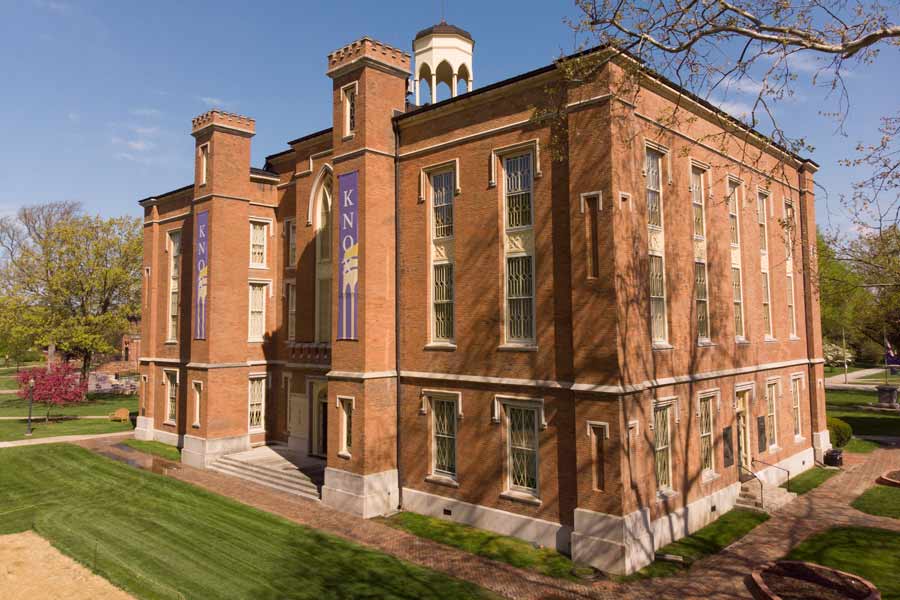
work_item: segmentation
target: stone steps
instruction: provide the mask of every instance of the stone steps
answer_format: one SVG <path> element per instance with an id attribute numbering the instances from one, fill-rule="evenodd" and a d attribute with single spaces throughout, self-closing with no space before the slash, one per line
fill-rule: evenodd
<path id="1" fill-rule="evenodd" d="M 296 469 L 286 469 L 280 465 L 267 466 L 243 461 L 232 456 L 223 456 L 210 465 L 209 469 L 239 478 L 287 493 L 318 501 L 320 497 L 318 487 L 308 476 Z"/>
<path id="2" fill-rule="evenodd" d="M 743 483 L 735 505 L 739 507 L 770 513 L 774 512 L 790 502 L 796 497 L 796 494 L 788 491 L 783 488 L 766 483 L 763 483 L 761 491 L 759 481 L 754 479 Z"/>

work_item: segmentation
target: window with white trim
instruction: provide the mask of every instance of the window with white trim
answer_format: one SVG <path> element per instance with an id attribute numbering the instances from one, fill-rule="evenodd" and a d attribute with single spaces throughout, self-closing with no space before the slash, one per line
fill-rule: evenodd
<path id="1" fill-rule="evenodd" d="M 457 400 L 451 397 L 433 396 L 431 400 L 433 424 L 433 474 L 456 478 L 457 473 L 456 455 L 457 425 L 458 409 Z"/>
<path id="2" fill-rule="evenodd" d="M 709 304 L 708 295 L 707 266 L 705 262 L 694 262 L 694 273 L 696 314 L 698 338 L 701 340 L 710 340 Z"/>
<path id="3" fill-rule="evenodd" d="M 296 283 L 285 283 L 285 299 L 287 306 L 287 337 L 288 341 L 294 341 L 296 337 Z"/>
<path id="4" fill-rule="evenodd" d="M 738 267 L 732 266 L 731 270 L 732 276 L 733 301 L 735 332 L 735 336 L 739 338 L 743 338 L 745 334 L 743 317 L 742 294 L 741 269 Z"/>
<path id="5" fill-rule="evenodd" d="M 586 215 L 585 223 L 586 229 L 587 253 L 587 274 L 588 278 L 593 279 L 599 278 L 600 274 L 600 250 L 599 213 L 601 205 L 601 199 L 599 194 L 592 194 L 583 198 Z"/>
<path id="6" fill-rule="evenodd" d="M 762 282 L 762 306 L 763 310 L 764 332 L 766 336 L 770 337 L 773 335 L 771 309 L 770 299 L 769 276 L 768 272 L 763 271 L 761 274 Z"/>
<path id="7" fill-rule="evenodd" d="M 250 431 L 264 430 L 265 395 L 266 381 L 266 376 L 256 376 L 249 379 L 249 392 L 248 413 L 249 417 L 248 424 Z"/>
<path id="8" fill-rule="evenodd" d="M 759 192 L 757 199 L 757 214 L 759 229 L 761 253 L 766 253 L 768 248 L 767 239 L 767 204 L 768 196 L 762 192 Z"/>
<path id="9" fill-rule="evenodd" d="M 513 341 L 529 341 L 534 338 L 533 273 L 533 257 L 527 256 L 512 256 L 507 258 L 507 339 Z"/>
<path id="10" fill-rule="evenodd" d="M 656 405 L 653 410 L 654 436 L 654 462 L 657 487 L 659 491 L 672 490 L 671 469 L 671 459 L 670 415 L 672 404 Z"/>
<path id="11" fill-rule="evenodd" d="M 209 152 L 210 147 L 208 143 L 200 145 L 198 149 L 200 157 L 200 185 L 202 186 L 207 184 L 208 178 Z"/>
<path id="12" fill-rule="evenodd" d="M 505 341 L 515 344 L 532 344 L 535 337 L 534 277 L 533 232 L 533 198 L 532 155 L 531 151 L 504 157 L 504 210 L 505 228 L 504 249 L 506 253 L 505 262 Z M 514 235 L 517 243 L 511 252 L 509 241 Z"/>
<path id="13" fill-rule="evenodd" d="M 164 371 L 166 380 L 166 422 L 171 423 L 175 423 L 177 418 L 177 402 L 178 380 L 178 375 L 177 371 Z"/>
<path id="14" fill-rule="evenodd" d="M 434 240 L 453 236 L 453 207 L 455 180 L 453 169 L 430 174 L 431 182 L 433 221 L 433 232 Z"/>
<path id="15" fill-rule="evenodd" d="M 645 148 L 645 155 L 646 190 L 648 211 L 648 225 L 661 228 L 663 226 L 662 207 L 661 172 L 661 164 L 662 154 L 656 150 L 649 148 Z"/>
<path id="16" fill-rule="evenodd" d="M 168 239 L 167 241 L 169 256 L 169 295 L 167 341 L 177 341 L 178 335 L 180 296 L 179 289 L 180 285 L 181 265 L 181 230 L 172 230 L 167 235 Z"/>
<path id="17" fill-rule="evenodd" d="M 332 215 L 332 176 L 329 171 L 324 177 L 320 189 L 317 194 L 318 202 L 316 225 L 317 229 L 316 236 L 316 318 L 315 341 L 321 343 L 330 343 L 332 330 Z"/>
<path id="18" fill-rule="evenodd" d="M 667 343 L 667 313 L 665 287 L 664 258 L 660 255 L 653 254 L 649 255 L 650 305 L 651 335 L 653 343 Z"/>
<path id="19" fill-rule="evenodd" d="M 701 238 L 705 236 L 704 197 L 703 182 L 705 171 L 698 167 L 692 167 L 691 172 L 691 183 L 690 188 L 692 200 L 693 214 L 693 232 L 695 237 Z"/>
<path id="20" fill-rule="evenodd" d="M 433 339 L 443 341 L 452 341 L 454 337 L 453 263 L 440 263 L 433 265 L 433 317 L 434 321 L 433 334 Z"/>
<path id="21" fill-rule="evenodd" d="M 802 435 L 801 407 L 801 386 L 802 378 L 798 376 L 791 377 L 791 389 L 792 411 L 794 423 L 794 434 L 796 438 Z"/>
<path id="22" fill-rule="evenodd" d="M 354 406 L 354 399 L 346 397 L 339 397 L 339 404 L 341 411 L 341 454 L 347 456 L 351 455 L 352 447 L 353 418 Z"/>
<path id="23" fill-rule="evenodd" d="M 267 284 L 263 283 L 251 282 L 249 285 L 249 314 L 248 339 L 252 342 L 262 342 L 265 331 L 265 316 Z"/>
<path id="24" fill-rule="evenodd" d="M 794 218 L 794 212 L 793 203 L 789 200 L 785 200 L 784 205 L 784 228 L 785 252 L 786 260 L 792 260 L 793 252 Z"/>
<path id="25" fill-rule="evenodd" d="M 356 108 L 357 92 L 356 83 L 349 85 L 343 89 L 344 103 L 344 137 L 348 136 L 354 133 L 356 129 Z"/>
<path id="26" fill-rule="evenodd" d="M 593 481 L 593 488 L 596 492 L 605 490 L 605 469 L 607 425 L 593 425 L 590 427 L 592 447 Z"/>
<path id="27" fill-rule="evenodd" d="M 285 231 L 287 246 L 287 268 L 292 269 L 296 267 L 297 253 L 297 238 L 296 219 L 290 219 L 285 221 Z"/>
<path id="28" fill-rule="evenodd" d="M 527 153 L 506 157 L 504 161 L 505 173 L 505 203 L 506 225 L 507 229 L 512 229 L 532 226 L 532 153 Z"/>
<path id="29" fill-rule="evenodd" d="M 537 408 L 507 403 L 506 408 L 508 439 L 508 462 L 509 486 L 511 490 L 521 491 L 532 494 L 538 494 L 538 421 L 539 417 Z"/>
<path id="30" fill-rule="evenodd" d="M 766 421 L 766 434 L 769 448 L 777 446 L 777 411 L 778 385 L 778 381 L 769 381 L 766 386 L 766 402 L 767 406 Z"/>
<path id="31" fill-rule="evenodd" d="M 198 381 L 193 381 L 192 385 L 194 400 L 194 421 L 192 426 L 196 428 L 200 426 L 201 416 L 200 417 L 202 390 L 202 382 Z"/>
<path id="32" fill-rule="evenodd" d="M 699 405 L 698 409 L 699 417 L 700 449 L 701 467 L 704 472 L 714 472 L 713 422 L 713 401 L 716 396 L 708 395 L 699 398 Z"/>
<path id="33" fill-rule="evenodd" d="M 738 190 L 740 183 L 730 179 L 728 181 L 728 191 L 727 200 L 729 215 L 729 220 L 730 238 L 732 246 L 736 246 L 740 244 L 739 222 L 739 205 Z"/>
<path id="34" fill-rule="evenodd" d="M 794 280 L 792 273 L 787 276 L 787 291 L 788 313 L 791 337 L 797 337 L 797 328 L 794 297 L 795 297 Z"/>
<path id="35" fill-rule="evenodd" d="M 268 222 L 250 221 L 250 266 L 253 268 L 266 268 L 267 227 L 268 229 Z"/>

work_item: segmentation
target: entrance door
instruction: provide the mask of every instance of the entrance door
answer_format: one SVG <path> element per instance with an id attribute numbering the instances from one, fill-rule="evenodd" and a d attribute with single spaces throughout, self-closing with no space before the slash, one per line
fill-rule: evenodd
<path id="1" fill-rule="evenodd" d="M 327 383 L 317 381 L 312 384 L 312 409 L 313 415 L 312 432 L 313 436 L 312 453 L 321 456 L 327 456 L 327 433 L 328 429 L 327 425 L 328 403 Z"/>
<path id="2" fill-rule="evenodd" d="M 749 476 L 747 472 L 752 470 L 751 462 L 752 460 L 750 442 L 748 413 L 750 390 L 742 390 L 736 393 L 736 407 L 739 477 L 742 478 Z"/>

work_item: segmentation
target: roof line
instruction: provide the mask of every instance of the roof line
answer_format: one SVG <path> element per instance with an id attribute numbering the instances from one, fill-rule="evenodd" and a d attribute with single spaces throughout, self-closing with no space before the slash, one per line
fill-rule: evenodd
<path id="1" fill-rule="evenodd" d="M 142 204 L 149 201 L 161 198 L 185 191 L 189 189 L 193 189 L 194 185 L 193 183 L 161 194 L 152 195 L 138 201 L 138 204 Z"/>

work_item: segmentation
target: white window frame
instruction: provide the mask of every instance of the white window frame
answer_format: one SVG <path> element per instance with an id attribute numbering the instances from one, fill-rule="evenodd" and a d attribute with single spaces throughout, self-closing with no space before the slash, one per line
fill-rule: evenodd
<path id="1" fill-rule="evenodd" d="M 769 201 L 769 193 L 763 190 L 757 190 L 757 221 L 760 228 L 760 248 L 761 254 L 767 254 L 769 244 L 768 240 L 767 217 L 768 212 L 767 209 Z M 762 241 L 766 241 L 764 247 Z M 760 215 L 760 208 L 762 209 L 762 213 Z"/>
<path id="2" fill-rule="evenodd" d="M 454 238 L 455 212 L 456 183 L 457 177 L 455 170 L 456 166 L 454 162 L 442 166 L 431 169 L 427 171 L 428 187 L 430 199 L 429 204 L 431 236 L 433 240 L 450 240 Z M 448 193 L 449 201 L 440 206 L 449 208 L 450 222 L 449 226 L 450 234 L 438 236 L 437 225 L 435 199 L 435 178 L 444 176 L 449 175 L 450 179 L 449 194 Z"/>
<path id="3" fill-rule="evenodd" d="M 788 309 L 790 339 L 798 339 L 797 330 L 797 325 L 795 301 L 795 290 L 793 273 L 789 272 L 786 278 L 787 295 L 789 304 Z"/>
<path id="4" fill-rule="evenodd" d="M 286 237 L 287 247 L 286 268 L 292 270 L 296 268 L 297 256 L 297 223 L 296 218 L 289 218 L 284 221 L 285 239 Z"/>
<path id="5" fill-rule="evenodd" d="M 804 381 L 804 377 L 802 373 L 795 373 L 790 376 L 791 390 L 791 402 L 792 414 L 794 421 L 794 433 L 795 441 L 799 441 L 803 439 L 802 430 L 802 393 Z"/>
<path id="6" fill-rule="evenodd" d="M 766 340 L 774 340 L 774 325 L 772 320 L 771 299 L 771 280 L 768 271 L 761 271 L 762 280 L 763 286 L 761 290 L 762 294 L 762 298 L 764 322 L 764 335 Z"/>
<path id="7" fill-rule="evenodd" d="M 536 342 L 537 323 L 536 318 L 536 278 L 537 268 L 535 252 L 529 247 L 514 251 L 509 250 L 506 237 L 521 232 L 530 233 L 533 240 L 535 216 L 535 191 L 534 187 L 536 158 L 535 150 L 531 146 L 515 148 L 500 155 L 502 188 L 502 203 L 504 238 L 503 281 L 503 335 L 504 345 L 508 347 L 533 347 Z M 512 337 L 511 332 L 511 319 L 509 285 L 509 260 L 530 257 L 531 277 L 530 298 L 531 302 L 530 319 L 531 336 Z M 529 224 L 510 227 L 508 219 L 509 210 L 508 203 L 509 194 L 507 178 L 508 162 L 523 157 L 528 157 L 529 169 L 527 188 L 529 195 Z M 514 298 L 518 300 L 524 300 L 530 297 L 525 295 Z M 522 194 L 520 189 L 516 194 Z"/>
<path id="8" fill-rule="evenodd" d="M 698 334 L 698 344 L 703 345 L 711 345 L 712 331 L 709 306 L 710 301 L 709 297 L 708 266 L 705 260 L 700 260 L 694 259 L 694 277 L 695 285 L 694 296 L 696 319 L 696 323 Z M 699 288 L 696 281 L 696 270 L 698 265 L 702 265 L 704 280 L 704 298 L 699 298 L 698 295 Z M 700 308 L 700 302 L 704 302 L 704 311 L 706 319 L 706 335 L 701 335 L 700 324 L 701 311 Z"/>
<path id="9" fill-rule="evenodd" d="M 247 405 L 248 411 L 247 415 L 248 433 L 252 434 L 265 432 L 266 416 L 266 395 L 268 384 L 268 378 L 266 373 L 250 373 L 248 377 L 248 403 Z M 262 397 L 260 409 L 260 414 L 259 425 L 255 427 L 251 424 L 253 399 L 253 383 L 256 381 L 262 381 Z"/>
<path id="10" fill-rule="evenodd" d="M 267 319 L 267 310 L 268 298 L 271 294 L 271 280 L 266 280 L 250 279 L 248 282 L 248 342 L 253 343 L 260 343 L 264 341 L 266 331 Z M 262 287 L 263 291 L 262 295 L 263 301 L 261 320 L 261 330 L 258 336 L 254 335 L 252 314 L 253 312 L 253 293 L 254 287 Z"/>
<path id="11" fill-rule="evenodd" d="M 741 191 L 744 183 L 739 179 L 731 175 L 726 177 L 726 202 L 728 210 L 729 222 L 729 238 L 731 247 L 741 247 L 741 220 L 740 216 L 741 210 Z M 731 237 L 731 220 L 732 216 L 734 217 L 735 235 L 736 240 Z M 734 202 L 732 207 L 731 197 L 732 189 L 734 193 Z"/>
<path id="12" fill-rule="evenodd" d="M 331 340 L 334 317 L 333 312 L 335 307 L 332 269 L 334 260 L 333 235 L 334 213 L 334 175 L 331 170 L 324 171 L 321 180 L 317 182 L 313 198 L 315 225 L 315 267 L 316 271 L 314 307 L 314 339 L 316 343 L 330 344 Z M 328 298 L 328 328 L 327 332 L 321 330 L 325 325 L 322 318 L 324 310 L 323 295 L 327 290 Z M 325 228 L 323 218 L 323 209 L 327 201 L 329 223 L 327 224 L 329 235 L 327 241 L 323 233 Z M 327 189 L 324 182 L 326 177 L 331 177 L 331 189 Z M 328 257 L 323 259 L 322 252 L 323 247 L 328 247 Z"/>
<path id="13" fill-rule="evenodd" d="M 200 166 L 200 186 L 205 186 L 208 181 L 208 174 L 209 156 L 210 144 L 208 142 L 198 146 Z"/>
<path id="14" fill-rule="evenodd" d="M 431 409 L 430 433 L 431 459 L 430 476 L 434 479 L 447 479 L 455 482 L 458 481 L 459 467 L 458 459 L 459 423 L 461 416 L 461 410 L 460 406 L 461 398 L 459 393 L 445 393 L 435 392 L 427 394 L 427 400 Z M 437 466 L 437 437 L 438 437 L 436 420 L 437 412 L 434 407 L 436 402 L 446 402 L 452 405 L 453 430 L 452 441 L 454 471 L 439 470 Z"/>
<path id="15" fill-rule="evenodd" d="M 597 453 L 598 441 L 602 440 L 604 451 L 604 460 L 609 450 L 605 441 L 610 439 L 609 422 L 594 421 L 586 420 L 587 436 L 590 441 L 591 447 L 592 485 L 592 490 L 596 492 L 604 492 L 607 488 L 606 484 L 607 478 L 605 459 L 602 464 L 603 477 L 602 481 L 598 481 L 597 473 L 600 462 L 600 458 Z"/>
<path id="16" fill-rule="evenodd" d="M 793 199 L 788 198 L 784 198 L 783 205 L 783 231 L 785 235 L 785 260 L 788 262 L 793 260 L 794 240 L 793 236 L 796 223 L 796 216 Z"/>
<path id="17" fill-rule="evenodd" d="M 533 229 L 535 213 L 534 208 L 535 201 L 534 194 L 534 172 L 535 156 L 533 152 L 530 148 L 524 148 L 503 154 L 500 158 L 502 169 L 501 175 L 503 183 L 503 219 L 504 229 L 509 232 Z M 527 186 L 527 191 L 529 195 L 529 223 L 524 225 L 518 225 L 512 226 L 509 222 L 509 211 L 508 200 L 510 195 L 517 195 L 522 194 L 523 190 L 510 194 L 507 184 L 507 177 L 508 165 L 510 161 L 518 159 L 524 157 L 528 157 L 529 167 Z"/>
<path id="18" fill-rule="evenodd" d="M 505 495 L 515 498 L 539 499 L 541 482 L 540 473 L 540 432 L 543 428 L 543 401 L 537 401 L 504 397 L 499 400 L 502 404 L 505 435 L 506 456 L 505 465 Z M 510 421 L 510 408 L 522 410 L 532 410 L 535 414 L 535 446 L 534 450 L 535 460 L 535 486 L 531 488 L 513 484 L 512 451 L 512 445 Z"/>
<path id="19" fill-rule="evenodd" d="M 182 249 L 183 237 L 181 228 L 166 231 L 166 251 L 169 255 L 168 266 L 168 275 L 169 281 L 167 303 L 166 343 L 177 343 L 179 330 L 181 311 L 180 281 L 182 276 Z M 178 242 L 178 250 L 176 253 L 174 240 L 177 236 Z M 174 294 L 176 298 L 174 315 L 172 299 Z"/>
<path id="20" fill-rule="evenodd" d="M 706 192 L 704 183 L 707 176 L 709 168 L 699 165 L 693 159 L 690 163 L 690 170 L 689 174 L 690 178 L 689 190 L 691 194 L 692 208 L 692 229 L 694 239 L 702 240 L 706 238 L 706 226 L 705 222 L 706 212 L 705 202 Z M 694 196 L 695 186 L 693 178 L 695 172 L 699 173 L 699 204 Z M 693 212 L 699 207 L 701 219 L 702 232 L 698 234 L 696 226 L 696 216 Z"/>
<path id="21" fill-rule="evenodd" d="M 673 421 L 672 416 L 673 408 L 676 415 L 676 423 L 678 411 L 676 398 L 660 398 L 652 402 L 649 429 L 654 432 L 652 446 L 654 462 L 654 476 L 658 498 L 674 494 L 672 456 L 672 439 Z M 659 482 L 659 469 L 657 463 L 657 456 L 660 449 L 657 442 L 656 411 L 665 409 L 667 422 L 667 437 L 665 449 L 667 454 L 668 482 Z"/>
<path id="22" fill-rule="evenodd" d="M 164 379 L 164 383 L 166 387 L 166 399 L 164 423 L 168 425 L 176 425 L 178 414 L 178 388 L 180 384 L 180 374 L 178 370 L 174 369 L 163 369 Z M 174 415 L 171 419 L 170 417 L 174 412 Z M 171 377 L 174 376 L 174 383 Z"/>
<path id="23" fill-rule="evenodd" d="M 780 449 L 778 442 L 778 405 L 781 394 L 781 384 L 780 377 L 768 378 L 766 381 L 765 393 L 766 399 L 766 440 L 767 446 L 770 452 L 774 452 Z M 770 391 L 774 387 L 773 396 L 770 400 Z"/>
<path id="24" fill-rule="evenodd" d="M 743 273 L 740 265 L 731 265 L 731 277 L 732 303 L 735 320 L 735 336 L 737 341 L 741 342 L 746 340 L 746 326 L 745 313 L 743 304 L 743 292 L 744 288 L 742 278 Z M 735 271 L 737 271 L 739 292 L 735 298 L 734 289 L 734 281 Z M 741 330 L 737 331 L 737 319 L 740 318 Z"/>
<path id="25" fill-rule="evenodd" d="M 192 424 L 192 428 L 200 428 L 201 419 L 200 416 L 203 387 L 203 382 L 199 380 L 192 380 L 192 388 L 194 403 L 194 420 Z"/>
<path id="26" fill-rule="evenodd" d="M 645 144 L 644 151 L 644 164 L 643 173 L 645 180 L 645 201 L 647 201 L 647 226 L 652 229 L 663 230 L 665 222 L 664 215 L 663 182 L 663 158 L 668 153 L 656 145 Z M 649 174 L 647 167 L 651 152 L 657 157 L 658 163 L 657 169 L 658 177 L 658 190 L 650 187 Z M 658 194 L 659 220 L 658 224 L 651 222 L 651 214 L 649 200 L 649 191 L 653 191 Z"/>
<path id="27" fill-rule="evenodd" d="M 268 269 L 268 238 L 270 234 L 272 225 L 272 221 L 268 219 L 264 219 L 256 217 L 250 217 L 249 222 L 250 239 L 249 242 L 249 254 L 250 258 L 249 267 L 255 269 Z M 253 263 L 253 238 L 254 226 L 263 226 L 263 248 L 262 253 L 264 262 L 258 263 Z"/>
<path id="28" fill-rule="evenodd" d="M 653 299 L 660 296 L 652 296 L 652 278 L 648 283 L 648 291 L 650 318 L 650 322 L 651 342 L 655 345 L 668 345 L 668 312 L 666 286 L 666 264 L 665 257 L 662 253 L 656 252 L 650 252 L 648 259 L 648 276 L 652 276 L 652 270 L 649 265 L 651 264 L 654 257 L 660 259 L 662 282 L 662 297 L 661 295 L 663 309 L 662 322 L 662 336 L 658 337 L 654 334 L 653 319 Z"/>
<path id="29" fill-rule="evenodd" d="M 358 82 L 355 81 L 341 88 L 343 139 L 354 137 L 356 130 L 358 115 Z M 351 101 L 353 105 L 353 123 L 351 123 Z"/>
<path id="30" fill-rule="evenodd" d="M 340 424 L 340 444 L 338 454 L 339 457 L 347 459 L 351 458 L 353 441 L 352 439 L 353 429 L 353 416 L 355 412 L 355 397 L 351 396 L 339 395 L 336 398 L 336 406 L 339 412 Z M 349 426 L 350 444 L 347 443 L 348 431 Z"/>
<path id="31" fill-rule="evenodd" d="M 455 314 L 455 264 L 451 261 L 447 260 L 445 261 L 436 261 L 432 263 L 430 294 L 431 299 L 430 306 L 431 325 L 430 330 L 432 343 L 454 345 L 456 329 Z M 439 303 L 449 306 L 450 311 L 449 318 L 450 336 L 438 336 L 437 307 L 438 303 L 436 291 L 436 283 L 437 279 L 436 274 L 439 268 L 449 268 L 449 300 L 444 300 Z"/>
<path id="32" fill-rule="evenodd" d="M 704 480 L 708 480 L 716 475 L 716 450 L 715 445 L 716 433 L 716 413 L 719 403 L 719 390 L 707 390 L 697 394 L 697 408 L 696 415 L 699 421 L 698 428 L 700 440 L 700 462 L 702 475 Z M 710 467 L 706 469 L 703 465 L 703 437 L 709 437 Z M 703 432 L 703 403 L 708 401 L 709 405 L 709 432 Z"/>

